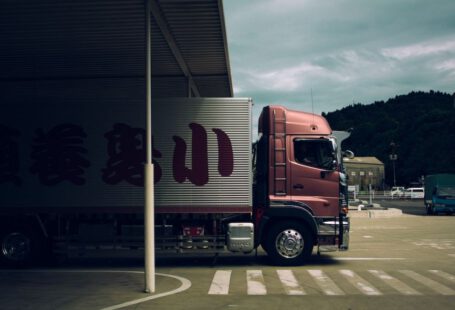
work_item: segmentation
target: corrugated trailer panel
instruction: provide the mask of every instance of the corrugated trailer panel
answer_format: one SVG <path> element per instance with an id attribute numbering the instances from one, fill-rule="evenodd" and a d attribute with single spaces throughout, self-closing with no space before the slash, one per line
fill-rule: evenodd
<path id="1" fill-rule="evenodd" d="M 252 200 L 251 142 L 251 103 L 249 99 L 224 98 L 209 98 L 205 99 L 176 99 L 156 101 L 154 105 L 153 124 L 154 136 L 153 140 L 155 151 L 160 153 L 161 158 L 155 158 L 156 163 L 161 167 L 162 173 L 161 179 L 156 185 L 156 205 L 161 206 L 189 205 L 212 206 L 251 206 Z M 186 145 L 186 154 L 182 154 Z M 185 158 L 185 163 L 180 159 Z"/>
<path id="2" fill-rule="evenodd" d="M 36 92 L 27 91 L 19 93 L 12 89 L 11 96 L 3 93 L 4 100 L 1 105 L 0 132 L 2 153 L 0 183 L 0 207 L 139 207 L 143 205 L 143 165 L 145 157 L 145 105 L 143 99 L 143 81 L 130 80 L 127 86 L 124 79 L 118 86 L 118 91 L 112 88 L 100 88 L 98 82 L 91 92 L 87 81 L 76 81 L 71 85 L 57 81 L 23 81 L 19 88 L 24 89 L 36 87 Z M 153 102 L 154 158 L 156 165 L 156 206 L 163 212 L 176 208 L 190 212 L 201 212 L 201 208 L 221 211 L 237 208 L 248 210 L 251 206 L 251 100 L 234 98 L 184 99 L 167 99 Z"/>

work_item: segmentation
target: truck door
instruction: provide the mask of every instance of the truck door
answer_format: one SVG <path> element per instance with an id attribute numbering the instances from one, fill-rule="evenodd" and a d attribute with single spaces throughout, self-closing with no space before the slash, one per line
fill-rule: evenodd
<path id="1" fill-rule="evenodd" d="M 290 149 L 290 191 L 292 200 L 304 202 L 311 208 L 316 216 L 337 216 L 339 213 L 339 172 L 334 170 L 334 165 L 336 165 L 336 153 L 331 140 L 323 138 L 312 139 L 295 137 L 290 140 Z"/>

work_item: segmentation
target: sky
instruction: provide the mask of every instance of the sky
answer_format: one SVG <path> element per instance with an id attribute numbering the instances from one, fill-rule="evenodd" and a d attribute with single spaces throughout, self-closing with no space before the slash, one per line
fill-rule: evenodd
<path id="1" fill-rule="evenodd" d="M 295 109 L 317 113 L 333 111 L 354 103 L 370 104 L 414 91 L 440 91 L 452 94 L 455 90 L 455 0 L 259 0 L 223 0 L 230 61 L 235 97 L 252 97 L 255 105 L 253 118 L 257 119 L 258 114 L 264 105 L 279 104 Z"/>

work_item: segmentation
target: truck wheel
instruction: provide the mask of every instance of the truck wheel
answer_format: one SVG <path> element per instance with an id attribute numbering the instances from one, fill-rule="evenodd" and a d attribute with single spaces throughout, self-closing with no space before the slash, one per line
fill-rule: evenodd
<path id="1" fill-rule="evenodd" d="M 313 236 L 305 226 L 296 222 L 278 222 L 272 226 L 268 234 L 265 242 L 267 251 L 267 253 L 273 264 L 285 266 L 298 265 L 303 264 L 305 260 L 309 258 L 312 252 L 313 246 Z"/>
<path id="2" fill-rule="evenodd" d="M 26 229 L 10 229 L 0 233 L 0 262 L 8 266 L 15 267 L 22 267 L 30 264 L 38 252 L 36 241 L 33 238 L 34 235 Z"/>

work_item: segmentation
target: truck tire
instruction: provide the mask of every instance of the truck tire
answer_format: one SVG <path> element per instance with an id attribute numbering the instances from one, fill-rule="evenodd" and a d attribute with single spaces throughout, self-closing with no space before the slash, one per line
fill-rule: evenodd
<path id="1" fill-rule="evenodd" d="M 9 267 L 24 267 L 30 265 L 34 260 L 38 258 L 40 253 L 39 244 L 39 237 L 31 231 L 25 228 L 17 227 L 16 228 L 6 229 L 0 232 L 0 263 Z"/>
<path id="2" fill-rule="evenodd" d="M 313 249 L 313 237 L 309 230 L 305 226 L 300 223 L 292 221 L 287 222 L 282 221 L 272 225 L 267 235 L 267 239 L 265 241 L 267 253 L 272 263 L 276 265 L 286 266 L 301 265 L 310 257 Z"/>

